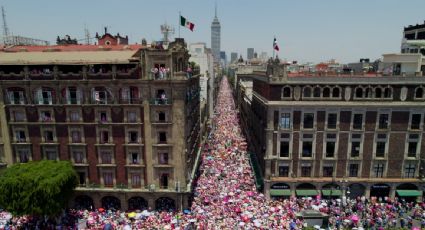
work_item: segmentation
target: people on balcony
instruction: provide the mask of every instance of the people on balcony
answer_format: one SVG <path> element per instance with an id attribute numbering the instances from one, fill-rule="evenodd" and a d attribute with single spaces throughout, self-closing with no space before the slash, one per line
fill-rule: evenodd
<path id="1" fill-rule="evenodd" d="M 155 80 L 162 79 L 166 79 L 168 78 L 168 74 L 170 71 L 170 69 L 162 66 L 158 68 L 156 67 L 152 68 L 151 71 L 152 74 Z"/>

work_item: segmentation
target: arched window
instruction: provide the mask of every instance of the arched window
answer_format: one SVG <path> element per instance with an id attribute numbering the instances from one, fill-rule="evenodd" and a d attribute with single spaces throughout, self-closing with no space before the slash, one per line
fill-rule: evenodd
<path id="1" fill-rule="evenodd" d="M 424 96 L 424 91 L 422 87 L 418 87 L 417 89 L 416 87 L 415 94 L 415 98 L 418 99 L 422 99 Z"/>
<path id="2" fill-rule="evenodd" d="M 339 98 L 340 96 L 340 88 L 339 87 L 335 87 L 334 89 L 333 87 L 332 93 L 332 97 L 335 98 Z"/>
<path id="3" fill-rule="evenodd" d="M 368 98 L 372 98 L 373 96 L 373 89 L 371 87 L 367 87 L 365 90 L 365 97 Z"/>
<path id="4" fill-rule="evenodd" d="M 330 88 L 329 87 L 325 87 L 323 90 L 323 97 L 325 98 L 329 98 L 330 96 Z"/>
<path id="5" fill-rule="evenodd" d="M 110 209 L 114 209 L 116 210 L 121 208 L 121 203 L 119 199 L 113 196 L 106 196 L 101 199 L 102 207 L 108 210 Z"/>
<path id="6" fill-rule="evenodd" d="M 356 87 L 355 93 L 355 97 L 358 98 L 363 98 L 363 88 L 359 87 L 357 89 Z"/>
<path id="7" fill-rule="evenodd" d="M 313 93 L 315 98 L 317 98 L 321 97 L 321 88 L 317 86 L 314 88 L 314 93 Z"/>
<path id="8" fill-rule="evenodd" d="M 384 90 L 384 98 L 392 98 L 392 88 L 390 87 L 386 87 Z"/>
<path id="9" fill-rule="evenodd" d="M 378 88 L 375 88 L 375 98 L 382 98 L 382 89 L 380 87 L 376 87 Z"/>
<path id="10" fill-rule="evenodd" d="M 308 98 L 310 98 L 312 95 L 312 90 L 310 86 L 307 86 L 303 88 L 303 97 Z"/>
<path id="11" fill-rule="evenodd" d="M 176 207 L 175 202 L 173 199 L 166 197 L 160 197 L 155 201 L 155 205 L 156 209 L 161 211 L 164 210 L 168 211 L 171 210 L 175 210 Z"/>
<path id="12" fill-rule="evenodd" d="M 291 88 L 287 86 L 285 87 L 283 87 L 282 92 L 282 97 L 285 98 L 290 98 L 291 96 Z"/>

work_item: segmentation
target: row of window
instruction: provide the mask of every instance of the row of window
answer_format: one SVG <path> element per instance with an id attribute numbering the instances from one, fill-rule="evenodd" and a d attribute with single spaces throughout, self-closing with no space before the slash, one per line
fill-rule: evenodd
<path id="1" fill-rule="evenodd" d="M 41 127 L 41 142 L 46 143 L 51 143 L 58 142 L 56 133 L 56 129 L 53 127 Z M 69 127 L 69 143 L 85 143 L 84 136 L 84 130 L 80 127 Z M 114 143 L 111 135 L 112 131 L 110 128 L 97 128 L 97 143 L 102 144 Z M 131 144 L 141 144 L 143 139 L 140 130 L 134 129 L 126 129 L 126 143 Z M 30 141 L 25 128 L 13 127 L 14 135 L 14 139 L 15 143 L 26 143 Z M 157 135 L 158 139 L 158 143 L 167 143 L 167 131 L 160 131 Z"/>
<path id="2" fill-rule="evenodd" d="M 55 122 L 54 110 L 50 108 L 45 108 L 43 109 L 39 109 L 39 122 Z M 24 109 L 15 108 L 10 110 L 11 120 L 15 122 L 27 122 L 26 113 Z M 107 123 L 112 121 L 110 111 L 108 110 L 97 110 L 96 113 L 95 122 Z M 140 122 L 140 116 L 138 115 L 139 111 L 135 110 L 127 110 L 126 113 L 125 119 L 124 121 L 128 123 L 135 123 Z M 73 122 L 81 122 L 82 120 L 81 110 L 68 110 L 68 121 Z M 167 120 L 166 111 L 156 111 L 155 116 L 153 120 L 155 122 L 166 122 Z"/>
<path id="3" fill-rule="evenodd" d="M 386 173 L 386 163 L 381 162 L 377 162 L 373 164 L 370 172 L 372 177 L 377 178 L 381 178 L 385 177 Z M 413 162 L 405 162 L 404 167 L 402 171 L 402 177 L 407 178 L 413 178 L 417 177 L 417 163 Z M 361 177 L 361 163 L 353 162 L 348 164 L 347 172 L 349 177 Z M 311 163 L 302 163 L 300 167 L 298 173 L 299 177 L 313 177 L 313 167 Z M 324 164 L 321 169 L 320 176 L 325 177 L 334 177 L 336 172 L 335 166 L 332 164 Z M 277 176 L 282 177 L 286 177 L 295 176 L 290 174 L 290 168 L 289 164 L 281 163 L 278 167 L 277 172 Z"/>
<path id="4" fill-rule="evenodd" d="M 89 97 L 92 104 L 110 104 L 115 101 L 113 92 L 110 88 L 104 87 L 92 87 Z M 59 104 L 56 100 L 56 92 L 53 88 L 45 87 L 41 87 L 34 91 L 33 98 L 33 104 L 42 104 L 46 105 Z M 62 104 L 83 104 L 84 95 L 83 90 L 79 87 L 67 87 L 61 90 L 61 94 Z M 132 104 L 141 102 L 141 96 L 137 87 L 125 87 L 119 89 L 119 104 Z M 15 87 L 7 89 L 6 93 L 9 104 L 22 104 L 31 103 L 25 94 L 25 89 Z M 156 98 L 167 98 L 167 92 L 163 89 L 158 89 L 155 95 Z"/>
<path id="5" fill-rule="evenodd" d="M 98 157 L 98 164 L 105 165 L 112 165 L 116 164 L 116 159 L 115 154 L 112 148 L 103 147 L 98 149 L 97 153 Z M 85 147 L 76 146 L 71 148 L 70 149 L 71 160 L 75 165 L 88 164 L 88 162 Z M 142 149 L 136 148 L 127 148 L 126 152 L 127 154 L 126 163 L 129 165 L 143 165 Z M 15 162 L 25 163 L 32 160 L 32 156 L 30 147 L 20 146 L 15 147 Z M 59 154 L 58 147 L 54 146 L 43 146 L 41 149 L 43 159 L 50 160 L 59 160 Z M 155 161 L 160 165 L 167 165 L 171 163 L 170 154 L 166 151 L 158 151 Z"/>
<path id="6" fill-rule="evenodd" d="M 392 87 L 388 86 L 357 86 L 354 90 L 354 99 L 393 99 L 393 91 Z M 338 86 L 303 86 L 302 91 L 302 98 L 308 99 L 313 98 L 319 98 L 324 99 L 328 98 L 333 99 L 340 99 L 342 95 L 342 88 Z M 281 99 L 292 99 L 293 95 L 293 88 L 290 86 L 283 86 L 281 93 Z M 420 86 L 415 88 L 414 95 L 414 99 L 425 99 L 425 92 L 424 87 Z"/>
<path id="7" fill-rule="evenodd" d="M 380 111 L 377 115 L 376 122 L 376 130 L 385 130 L 390 129 L 391 112 Z M 363 130 L 365 122 L 365 112 L 353 112 L 350 125 L 352 130 Z M 303 112 L 302 116 L 301 129 L 314 129 L 317 127 L 315 125 L 316 121 L 315 112 Z M 325 128 L 328 130 L 337 130 L 339 123 L 339 112 L 327 112 L 326 115 Z M 282 129 L 293 129 L 293 120 L 291 111 L 282 111 L 280 115 L 279 128 Z M 423 116 L 421 112 L 413 112 L 410 114 L 409 125 L 409 130 L 420 130 L 423 124 L 422 120 Z"/>
<path id="8" fill-rule="evenodd" d="M 417 133 L 412 133 L 407 135 L 406 136 L 406 143 L 400 140 L 396 140 L 401 143 L 405 143 L 405 156 L 409 158 L 417 158 L 421 150 L 421 135 Z M 301 137 L 300 142 L 299 150 L 301 158 L 310 158 L 314 157 L 316 143 L 314 134 L 303 133 Z M 363 156 L 364 140 L 364 135 L 360 133 L 352 133 L 348 143 L 348 153 L 350 158 L 359 158 Z M 385 133 L 378 133 L 375 134 L 373 154 L 375 158 L 384 158 L 388 157 L 389 135 Z M 336 158 L 338 151 L 338 137 L 336 133 L 327 133 L 324 135 L 323 148 L 323 158 Z M 284 158 L 291 158 L 292 146 L 293 142 L 290 133 L 280 133 L 279 152 L 279 157 Z"/>

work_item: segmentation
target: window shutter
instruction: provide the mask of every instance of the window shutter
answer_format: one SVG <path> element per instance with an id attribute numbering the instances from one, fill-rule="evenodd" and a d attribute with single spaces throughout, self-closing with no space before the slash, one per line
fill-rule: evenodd
<path id="1" fill-rule="evenodd" d="M 8 99 L 10 104 L 14 104 L 14 100 L 13 93 L 15 92 L 11 91 L 7 91 L 7 93 Z"/>
<path id="2" fill-rule="evenodd" d="M 65 92 L 67 103 L 67 104 L 71 104 L 70 92 L 69 91 L 68 87 L 66 87 Z"/>
<path id="3" fill-rule="evenodd" d="M 51 91 L 47 91 L 48 99 L 49 106 L 50 105 L 52 105 L 52 92 Z"/>
<path id="4" fill-rule="evenodd" d="M 43 89 L 39 88 L 36 93 L 37 95 L 38 104 L 43 104 L 43 99 L 42 90 Z"/>
<path id="5" fill-rule="evenodd" d="M 25 100 L 24 96 L 24 92 L 23 91 L 19 91 L 19 98 L 20 96 L 19 100 L 21 105 L 25 104 L 24 98 Z"/>
<path id="6" fill-rule="evenodd" d="M 82 93 L 81 88 L 77 88 L 77 104 L 81 104 L 82 100 Z"/>

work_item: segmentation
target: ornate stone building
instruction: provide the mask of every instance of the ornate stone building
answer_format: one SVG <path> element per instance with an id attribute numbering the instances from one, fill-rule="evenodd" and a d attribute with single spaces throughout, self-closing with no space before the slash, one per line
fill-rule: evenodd
<path id="1" fill-rule="evenodd" d="M 393 197 L 397 196 L 409 200 L 421 199 L 423 188 L 425 145 L 424 127 L 425 101 L 425 78 L 412 75 L 385 76 L 377 75 L 344 75 L 328 73 L 314 75 L 304 73 L 288 74 L 286 64 L 281 64 L 279 60 L 270 60 L 265 71 L 237 74 L 237 97 L 243 126 L 251 145 L 251 151 L 255 152 L 261 169 L 261 175 L 264 180 L 264 193 L 270 197 L 307 196 L 318 196 L 327 197 L 346 196 L 355 197 L 360 196 Z"/>
<path id="2" fill-rule="evenodd" d="M 69 205 L 80 207 L 111 207 L 124 209 L 161 208 L 181 208 L 187 206 L 191 188 L 192 177 L 200 139 L 199 104 L 199 77 L 196 72 L 186 73 L 189 56 L 184 39 L 177 39 L 165 49 L 159 46 L 123 45 L 106 44 L 102 45 L 31 46 L 13 47 L 0 51 L 0 109 L 1 142 L 0 162 L 11 164 L 43 159 L 72 161 L 79 176 L 79 185 L 76 190 L 76 195 Z"/>

